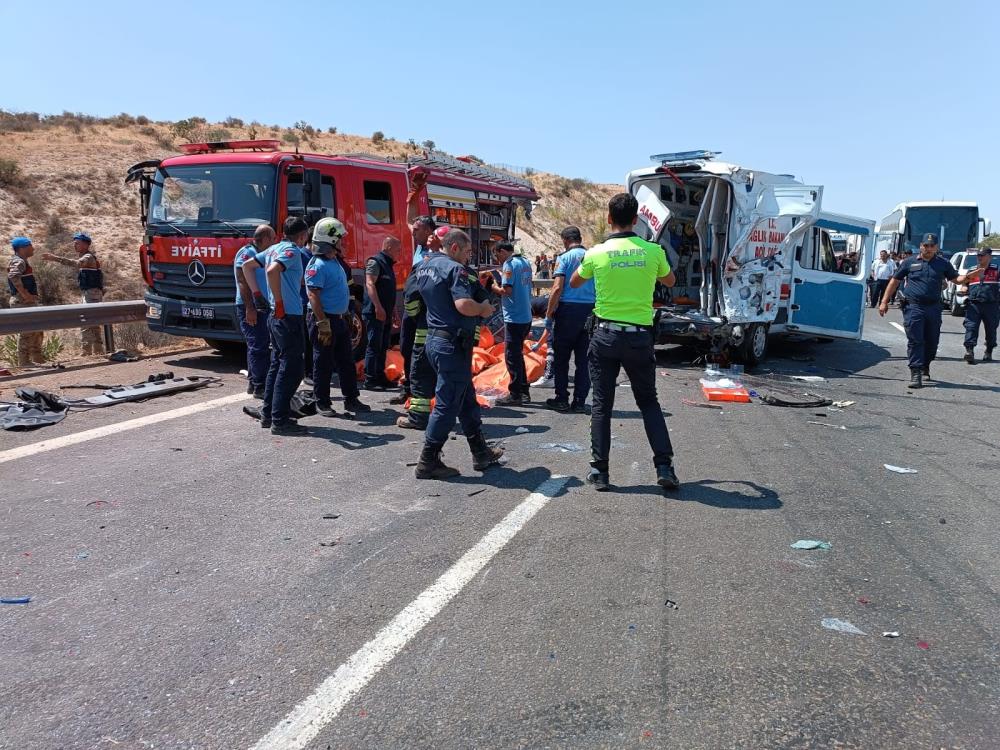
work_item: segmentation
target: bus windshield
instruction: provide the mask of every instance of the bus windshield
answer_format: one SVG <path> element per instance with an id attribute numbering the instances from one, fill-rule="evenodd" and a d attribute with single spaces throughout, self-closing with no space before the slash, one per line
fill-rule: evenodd
<path id="1" fill-rule="evenodd" d="M 191 228 L 227 223 L 235 225 L 253 226 L 271 222 L 274 208 L 274 186 L 276 173 L 273 166 L 254 164 L 197 165 L 159 168 L 153 182 L 150 200 L 150 224 L 160 223 Z"/>
<path id="2" fill-rule="evenodd" d="M 930 207 L 914 207 L 906 210 L 906 234 L 904 238 L 904 247 L 918 251 L 922 236 L 927 233 L 937 234 L 941 243 L 940 248 L 942 255 L 949 256 L 956 252 L 975 246 L 978 235 L 978 211 L 976 207 L 946 206 L 934 206 Z"/>

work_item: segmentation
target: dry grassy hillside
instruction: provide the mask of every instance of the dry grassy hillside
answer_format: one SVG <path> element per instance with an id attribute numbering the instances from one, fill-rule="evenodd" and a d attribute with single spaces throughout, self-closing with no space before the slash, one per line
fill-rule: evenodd
<path id="1" fill-rule="evenodd" d="M 426 144 L 399 141 L 377 133 L 370 137 L 348 135 L 298 122 L 292 129 L 246 122 L 234 118 L 213 125 L 197 118 L 171 123 L 123 114 L 109 119 L 69 113 L 46 117 L 31 113 L 0 113 L 0 237 L 6 247 L 8 238 L 23 233 L 33 238 L 37 248 L 72 256 L 70 236 L 81 229 L 92 236 L 106 272 L 109 299 L 136 299 L 143 293 L 136 251 L 141 236 L 135 188 L 122 184 L 126 169 L 138 161 L 175 154 L 180 142 L 236 138 L 278 138 L 288 147 L 323 153 L 367 152 L 395 158 L 420 153 Z M 619 188 L 542 173 L 528 172 L 542 197 L 529 220 L 519 215 L 519 238 L 528 256 L 562 247 L 557 235 L 565 224 L 579 224 L 588 243 L 602 231 L 607 197 Z M 77 300 L 73 273 L 68 269 L 39 260 L 35 262 L 44 302 L 54 304 Z"/>

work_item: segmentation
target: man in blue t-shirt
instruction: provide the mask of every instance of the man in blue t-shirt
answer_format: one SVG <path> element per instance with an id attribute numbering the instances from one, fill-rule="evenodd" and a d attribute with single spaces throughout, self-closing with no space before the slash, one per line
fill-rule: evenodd
<path id="1" fill-rule="evenodd" d="M 509 394 L 506 398 L 498 399 L 496 403 L 502 406 L 519 406 L 531 401 L 523 354 L 523 344 L 530 330 L 532 320 L 531 305 L 532 275 L 531 265 L 514 247 L 513 242 L 503 241 L 496 245 L 497 259 L 501 266 L 502 285 L 499 290 L 505 330 L 505 361 L 510 378 Z"/>
<path id="2" fill-rule="evenodd" d="M 247 281 L 242 270 L 246 261 L 253 261 L 258 253 L 266 251 L 276 241 L 276 234 L 268 224 L 262 224 L 255 230 L 252 242 L 237 252 L 234 262 L 234 274 L 237 286 L 235 303 L 238 320 L 247 348 L 248 393 L 252 393 L 257 400 L 263 398 L 270 353 L 268 322 L 270 309 L 263 297 L 262 290 L 266 290 L 266 274 L 264 268 L 254 262 L 251 274 L 255 280 L 256 296 Z"/>
<path id="3" fill-rule="evenodd" d="M 335 368 L 338 373 L 340 388 L 344 397 L 344 408 L 349 412 L 370 412 L 371 408 L 360 401 L 349 328 L 347 323 L 350 298 L 347 274 L 337 255 L 338 248 L 347 231 L 342 222 L 335 218 L 327 217 L 317 222 L 312 235 L 312 257 L 305 270 L 305 284 L 309 298 L 308 333 L 312 343 L 312 366 L 313 388 L 319 413 L 331 417 L 337 416 L 330 400 L 330 380 Z"/>
<path id="4" fill-rule="evenodd" d="M 309 228 L 302 218 L 289 216 L 283 224 L 283 240 L 243 263 L 244 276 L 253 292 L 264 291 L 252 288 L 257 286 L 253 271 L 258 266 L 266 269 L 267 299 L 272 311 L 269 322 L 271 345 L 271 359 L 265 383 L 263 403 L 259 412 L 261 427 L 269 428 L 274 435 L 297 435 L 307 432 L 290 416 L 291 400 L 303 378 L 304 370 L 304 310 L 301 294 L 303 279 L 302 248 L 308 240 Z"/>
<path id="5" fill-rule="evenodd" d="M 589 338 L 587 323 L 593 311 L 595 302 L 595 288 L 593 279 L 589 279 L 581 286 L 574 288 L 569 285 L 569 280 L 580 265 L 586 252 L 582 244 L 582 234 L 577 226 L 568 226 L 560 233 L 565 250 L 559 258 L 554 276 L 555 280 L 546 315 L 547 320 L 555 321 L 551 344 L 555 353 L 554 365 L 555 397 L 546 401 L 547 407 L 561 412 L 570 411 L 585 414 L 590 385 L 588 358 Z M 568 375 L 571 355 L 575 361 L 574 390 L 572 402 L 569 401 Z"/>

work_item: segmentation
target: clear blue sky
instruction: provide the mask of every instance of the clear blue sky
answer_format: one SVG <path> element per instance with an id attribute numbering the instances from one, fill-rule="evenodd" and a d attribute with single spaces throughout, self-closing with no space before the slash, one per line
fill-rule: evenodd
<path id="1" fill-rule="evenodd" d="M 848 0 L 828 3 L 719 0 L 712 2 L 520 2 L 301 2 L 279 5 L 251 0 L 144 3 L 4 0 L 1 4 L 0 108 L 55 113 L 68 110 L 108 116 L 123 111 L 161 119 L 238 117 L 288 125 L 298 120 L 367 136 L 377 129 L 399 139 L 433 140 L 446 151 L 603 181 L 620 182 L 627 170 L 647 164 L 652 153 L 699 148 L 721 150 L 725 159 L 764 171 L 792 173 L 808 183 L 826 185 L 824 207 L 877 219 L 903 199 L 973 199 L 1000 225 L 1000 154 L 998 142 L 1000 51 L 995 44 L 1000 12 L 997 2 Z"/>

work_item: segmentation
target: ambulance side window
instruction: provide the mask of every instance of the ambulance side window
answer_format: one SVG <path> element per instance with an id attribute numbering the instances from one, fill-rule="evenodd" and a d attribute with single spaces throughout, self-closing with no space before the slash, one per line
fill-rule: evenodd
<path id="1" fill-rule="evenodd" d="M 364 197 L 368 224 L 393 224 L 391 187 L 388 182 L 376 181 L 364 181 Z"/>

